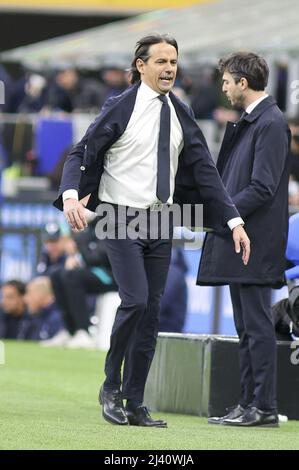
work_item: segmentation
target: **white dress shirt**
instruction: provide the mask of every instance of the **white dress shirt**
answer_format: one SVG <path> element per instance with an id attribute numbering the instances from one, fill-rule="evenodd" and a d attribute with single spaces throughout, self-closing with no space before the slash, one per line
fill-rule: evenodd
<path id="1" fill-rule="evenodd" d="M 122 135 L 111 147 L 104 156 L 104 168 L 99 187 L 99 200 L 126 206 L 146 209 L 157 201 L 156 191 L 157 181 L 157 155 L 161 108 L 163 104 L 158 98 L 159 94 L 153 90 L 142 81 L 136 96 L 134 109 L 126 129 Z M 182 129 L 173 105 L 167 93 L 166 95 L 171 113 L 170 160 L 170 196 L 167 202 L 172 205 L 179 154 L 184 146 Z M 77 190 L 70 189 L 63 193 L 63 201 L 69 198 L 79 199 Z M 234 218 L 227 222 L 231 230 L 236 226 L 245 222 L 240 218 Z"/>
<path id="2" fill-rule="evenodd" d="M 248 115 L 249 114 L 254 110 L 256 106 L 266 98 L 270 95 L 266 94 L 264 95 L 253 102 L 247 107 L 245 111 L 246 111 Z"/>
<path id="3" fill-rule="evenodd" d="M 138 90 L 134 109 L 125 131 L 115 144 L 107 151 L 104 160 L 104 169 L 99 188 L 99 200 L 137 208 L 147 208 L 157 201 L 156 191 L 157 183 L 157 157 L 161 107 L 164 105 L 158 98 L 159 94 L 142 82 Z M 178 165 L 178 158 L 183 146 L 183 134 L 181 126 L 169 97 L 166 94 L 171 113 L 170 156 L 170 196 L 167 202 L 172 205 L 175 179 Z"/>

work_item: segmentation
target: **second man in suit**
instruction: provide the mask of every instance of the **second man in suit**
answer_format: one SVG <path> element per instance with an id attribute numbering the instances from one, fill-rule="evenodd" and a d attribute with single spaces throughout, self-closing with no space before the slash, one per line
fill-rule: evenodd
<path id="1" fill-rule="evenodd" d="M 233 54 L 220 61 L 220 71 L 223 76 L 223 90 L 232 105 L 245 110 L 238 123 L 228 123 L 217 164 L 222 179 L 245 224 L 253 248 L 249 263 L 246 268 L 230 250 L 231 242 L 229 234 L 224 232 L 206 235 L 198 278 L 198 283 L 202 285 L 214 285 L 229 284 L 233 308 L 235 325 L 240 340 L 239 353 L 241 380 L 241 395 L 239 403 L 224 417 L 210 418 L 209 423 L 239 426 L 278 426 L 276 391 L 276 341 L 271 309 L 271 287 L 281 287 L 284 283 L 285 253 L 288 231 L 288 153 L 290 136 L 287 124 L 273 97 L 269 96 L 265 91 L 269 72 L 267 64 L 263 58 L 253 53 L 242 52 Z"/>

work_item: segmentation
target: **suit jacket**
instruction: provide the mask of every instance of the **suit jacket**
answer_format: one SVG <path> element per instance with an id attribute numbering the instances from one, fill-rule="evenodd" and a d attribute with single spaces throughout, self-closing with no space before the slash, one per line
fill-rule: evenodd
<path id="1" fill-rule="evenodd" d="M 273 97 L 267 97 L 248 115 L 238 123 L 228 123 L 217 163 L 218 169 L 228 192 L 245 222 L 245 229 L 251 241 L 251 253 L 248 265 L 244 266 L 240 256 L 231 251 L 232 241 L 230 234 L 225 231 L 221 234 L 208 234 L 205 239 L 198 277 L 198 283 L 202 285 L 215 285 L 235 283 L 261 284 L 279 287 L 284 283 L 285 254 L 288 232 L 288 204 L 289 154 L 290 132 L 286 122 Z"/>
<path id="2" fill-rule="evenodd" d="M 192 111 L 171 92 L 169 94 L 182 128 L 184 141 L 184 146 L 180 155 L 175 185 L 174 202 L 181 204 L 204 204 L 205 224 L 216 229 L 224 227 L 229 219 L 240 216 L 225 190 L 210 154 L 204 137 L 194 119 Z M 58 197 L 53 204 L 62 211 L 63 206 L 62 199 L 62 193 L 68 189 L 78 189 L 80 199 L 90 194 L 87 208 L 94 211 L 99 203 L 98 196 L 98 188 L 103 171 L 104 157 L 108 149 L 116 142 L 126 129 L 134 108 L 139 84 L 135 84 L 119 96 L 111 98 L 107 101 L 100 114 L 91 125 L 83 138 L 70 152 L 64 166 Z"/>

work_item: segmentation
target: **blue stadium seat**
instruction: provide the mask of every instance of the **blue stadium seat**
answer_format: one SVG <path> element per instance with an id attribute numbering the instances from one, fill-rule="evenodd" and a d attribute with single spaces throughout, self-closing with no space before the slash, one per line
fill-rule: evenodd
<path id="1" fill-rule="evenodd" d="M 285 273 L 287 280 L 291 280 L 299 277 L 299 212 L 290 217 L 289 224 L 289 231 L 287 247 L 286 252 L 286 256 L 295 266 L 289 269 Z"/>
<path id="2" fill-rule="evenodd" d="M 36 126 L 35 143 L 36 153 L 38 157 L 38 166 L 37 170 L 39 175 L 45 175 L 51 172 L 63 154 L 73 143 L 73 125 L 71 119 L 40 118 Z"/>

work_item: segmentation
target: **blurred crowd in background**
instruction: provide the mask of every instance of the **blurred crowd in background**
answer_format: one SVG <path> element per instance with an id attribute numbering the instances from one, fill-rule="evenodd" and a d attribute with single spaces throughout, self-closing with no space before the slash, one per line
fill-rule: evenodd
<path id="1" fill-rule="evenodd" d="M 68 233 L 56 223 L 48 224 L 42 231 L 42 249 L 36 269 L 36 277 L 25 282 L 15 279 L 2 281 L 0 307 L 0 338 L 39 340 L 46 346 L 95 347 L 93 332 L 96 322 L 97 299 L 103 294 L 117 291 L 106 254 L 99 240 L 95 239 L 94 226 L 97 220 L 91 217 L 89 229 L 81 235 Z M 45 73 L 21 70 L 13 76 L 0 64 L 0 79 L 5 85 L 5 104 L 0 105 L 0 160 L 3 182 L 5 176 L 42 176 L 49 179 L 54 194 L 58 187 L 63 164 L 70 147 L 66 145 L 61 148 L 58 160 L 49 167 L 51 171 L 41 171 L 38 163 L 41 158 L 34 143 L 35 130 L 30 121 L 26 122 L 26 116 L 34 116 L 40 119 L 46 119 L 53 116 L 57 119 L 72 118 L 82 113 L 88 116 L 87 122 L 92 120 L 92 116 L 98 113 L 106 99 L 121 93 L 130 85 L 130 72 L 117 65 L 110 65 L 98 71 L 81 71 L 68 67 Z M 219 144 L 227 120 L 236 121 L 239 116 L 238 110 L 231 109 L 221 90 L 221 80 L 216 67 L 198 65 L 189 70 L 179 69 L 174 91 L 180 98 L 191 106 L 200 125 L 209 121 L 217 131 Z M 187 309 L 186 263 L 182 248 L 176 247 L 173 252 L 168 281 L 162 303 L 160 331 L 183 332 Z M 299 116 L 289 120 L 292 136 L 290 160 L 289 204 L 299 210 Z M 283 64 L 277 68 L 275 96 L 282 111 L 286 111 L 287 71 Z M 45 140 L 47 153 L 45 158 L 48 165 L 54 140 L 47 136 Z M 207 136 L 213 154 L 214 149 Z M 54 130 L 55 135 L 61 133 Z"/>
<path id="2" fill-rule="evenodd" d="M 27 283 L 14 279 L 2 283 L 0 294 L 0 338 L 11 339 L 40 341 L 44 347 L 65 346 L 72 348 L 93 348 L 97 346 L 98 299 L 108 292 L 116 293 L 117 289 L 103 243 L 96 237 L 95 228 L 98 216 L 90 212 L 88 229 L 80 233 L 71 233 L 55 223 L 48 223 L 42 231 L 42 249 L 36 271 L 36 276 Z M 187 287 L 185 278 L 187 270 L 183 249 L 174 246 L 166 288 L 162 301 L 160 324 L 160 331 L 182 332 L 187 312 Z M 111 326 L 115 313 L 114 306 L 109 305 L 109 311 L 103 313 L 109 315 Z"/>
<path id="3" fill-rule="evenodd" d="M 5 104 L 0 105 L 1 112 L 10 114 L 37 114 L 41 116 L 48 116 L 52 113 L 68 114 L 88 113 L 93 115 L 98 113 L 106 99 L 121 93 L 130 85 L 130 71 L 113 64 L 97 71 L 80 71 L 71 67 L 67 67 L 44 73 L 23 70 L 19 68 L 18 73 L 14 72 L 14 78 L 9 74 L 4 65 L 0 65 L 0 79 L 5 85 Z M 238 112 L 231 109 L 221 90 L 221 78 L 217 72 L 217 68 L 210 65 L 196 65 L 191 69 L 187 70 L 179 69 L 174 91 L 180 98 L 191 106 L 197 120 L 212 121 L 221 129 L 228 120 L 234 121 L 238 119 Z M 290 205 L 299 205 L 299 116 L 289 120 L 293 138 L 292 142 L 291 163 Z M 286 64 L 277 64 L 276 71 L 275 97 L 281 110 L 286 112 L 287 86 L 288 75 Z M 11 148 L 14 144 L 11 134 L 16 131 L 9 119 L 2 118 L 0 137 L 0 145 L 8 155 L 12 155 Z M 29 152 L 26 158 L 33 163 L 27 172 L 36 174 L 34 166 L 39 156 Z M 15 162 L 9 161 L 1 167 L 9 165 Z"/>

